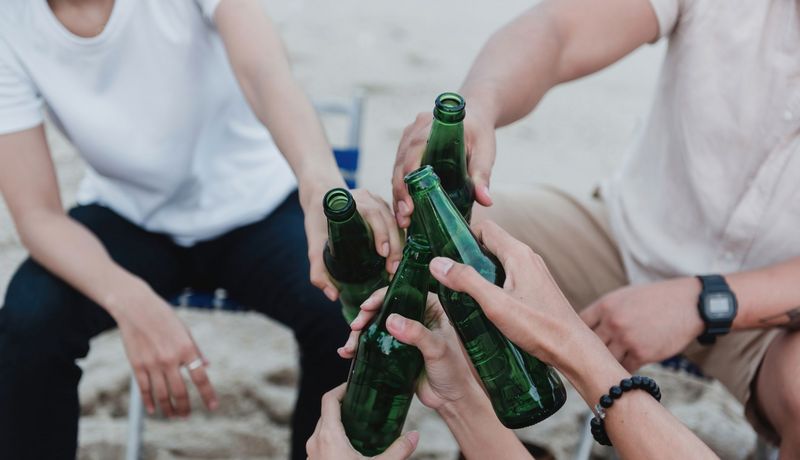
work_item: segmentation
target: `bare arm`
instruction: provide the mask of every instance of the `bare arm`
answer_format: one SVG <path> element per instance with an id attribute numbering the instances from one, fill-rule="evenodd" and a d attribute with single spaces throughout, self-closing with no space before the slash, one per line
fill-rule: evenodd
<path id="1" fill-rule="evenodd" d="M 301 204 L 305 212 L 312 282 L 332 299 L 336 298 L 336 289 L 328 278 L 322 260 L 322 248 L 327 237 L 321 202 L 325 192 L 332 188 L 345 186 L 314 108 L 292 75 L 285 50 L 274 26 L 257 0 L 222 0 L 215 13 L 215 22 L 225 45 L 229 60 L 244 94 L 257 117 L 270 131 L 277 145 L 298 179 Z M 360 211 L 372 228 L 377 252 L 387 258 L 386 268 L 392 272 L 400 257 L 402 242 L 390 209 L 384 201 L 364 190 L 353 192 Z"/>
<path id="2" fill-rule="evenodd" d="M 490 251 L 497 255 L 507 272 L 506 283 L 502 289 L 488 282 L 470 267 L 442 258 L 435 258 L 431 264 L 431 272 L 440 283 L 454 290 L 468 293 L 476 299 L 490 320 L 511 340 L 526 351 L 552 364 L 566 376 L 589 405 L 594 406 L 610 387 L 630 375 L 617 361 L 596 335 L 581 321 L 555 283 L 541 258 L 523 244 L 515 240 L 497 225 L 487 221 L 476 226 L 480 236 Z M 605 423 L 608 434 L 622 458 L 670 459 L 675 458 L 711 459 L 717 457 L 709 448 L 658 402 L 643 391 L 631 391 L 616 401 L 608 411 Z"/>
<path id="3" fill-rule="evenodd" d="M 780 327 L 792 330 L 800 330 L 800 261 L 800 256 L 784 262 L 756 270 L 733 273 L 725 277 L 736 297 L 740 307 L 733 325 L 733 329 L 746 329 Z"/>
<path id="4" fill-rule="evenodd" d="M 156 295 L 146 283 L 114 262 L 96 236 L 64 213 L 53 165 L 42 125 L 31 129 L 0 136 L 0 193 L 4 197 L 23 243 L 36 261 L 102 307 L 115 319 L 121 330 L 128 355 L 149 412 L 156 410 L 154 400 L 158 400 L 165 414 L 187 415 L 189 411 L 188 395 L 178 368 L 201 355 L 187 330 L 165 302 Z M 191 373 L 207 405 L 213 408 L 216 404 L 214 393 L 203 368 Z"/>
<path id="5" fill-rule="evenodd" d="M 511 123 L 530 113 L 549 89 L 558 84 L 593 73 L 615 62 L 643 44 L 658 37 L 658 23 L 654 11 L 647 0 L 545 0 L 517 18 L 494 34 L 484 47 L 475 61 L 462 87 L 462 92 L 469 98 L 471 110 L 485 111 L 498 127 Z"/>
<path id="6" fill-rule="evenodd" d="M 647 0 L 544 0 L 496 32 L 485 45 L 473 64 L 460 91 L 467 100 L 467 114 L 464 121 L 469 173 L 475 185 L 476 202 L 490 207 L 489 181 L 495 158 L 495 128 L 512 123 L 529 114 L 553 86 L 597 71 L 613 63 L 643 44 L 658 37 L 658 23 L 654 11 Z M 399 145 L 392 180 L 395 212 L 398 224 L 403 227 L 409 226 L 413 205 L 402 178 L 418 167 L 430 128 L 431 113 L 421 113 L 405 131 Z"/>

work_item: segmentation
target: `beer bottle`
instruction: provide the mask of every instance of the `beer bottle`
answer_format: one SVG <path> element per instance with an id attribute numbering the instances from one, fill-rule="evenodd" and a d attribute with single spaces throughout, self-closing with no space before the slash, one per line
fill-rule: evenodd
<path id="1" fill-rule="evenodd" d="M 524 352 L 509 340 L 490 322 L 474 299 L 467 294 L 453 291 L 440 284 L 438 295 L 444 309 L 460 338 L 486 389 L 498 418 L 508 428 L 519 428 L 535 424 L 556 412 L 566 401 L 566 392 L 560 377 L 551 367 Z M 470 230 L 467 224 L 443 190 L 437 177 L 430 167 L 425 166 L 407 175 L 405 180 L 414 203 L 414 216 L 423 224 L 434 256 L 444 256 L 471 266 L 487 280 L 499 286 L 505 282 L 505 273 L 499 261 L 480 244 Z"/>
<path id="2" fill-rule="evenodd" d="M 323 208 L 328 221 L 328 240 L 323 252 L 324 263 L 334 283 L 339 290 L 343 314 L 348 323 L 352 321 L 360 311 L 360 305 L 376 290 L 388 284 L 388 275 L 385 270 L 385 259 L 376 253 L 372 231 L 357 211 L 355 201 L 349 191 L 341 188 L 335 188 L 326 193 L 323 199 Z"/>
<path id="3" fill-rule="evenodd" d="M 453 92 L 447 92 L 439 95 L 435 100 L 434 115 L 428 140 L 422 159 L 421 164 L 432 166 L 435 173 L 440 179 L 442 187 L 463 217 L 468 223 L 471 218 L 471 212 L 474 200 L 474 186 L 468 174 L 463 121 L 465 114 L 465 99 L 460 95 Z"/>
<path id="4" fill-rule="evenodd" d="M 399 437 L 415 390 L 416 381 L 424 363 L 418 348 L 398 342 L 386 329 L 386 320 L 393 312 L 421 322 L 425 311 L 427 295 L 428 265 L 432 256 L 427 242 L 409 238 L 405 247 L 401 261 L 389 287 L 380 312 L 361 335 L 351 369 L 345 396 L 342 405 L 342 421 L 347 435 L 354 447 L 366 456 L 378 455 Z"/>

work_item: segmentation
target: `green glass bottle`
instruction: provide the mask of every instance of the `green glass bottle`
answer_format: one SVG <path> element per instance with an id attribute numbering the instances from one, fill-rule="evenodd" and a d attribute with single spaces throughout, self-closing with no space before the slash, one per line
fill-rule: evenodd
<path id="1" fill-rule="evenodd" d="M 466 294 L 453 291 L 440 284 L 438 295 L 445 311 L 458 334 L 491 399 L 493 407 L 500 421 L 509 428 L 519 428 L 535 424 L 556 412 L 566 402 L 566 391 L 558 374 L 549 366 L 524 352 L 509 340 L 490 322 L 474 299 Z M 430 167 L 425 166 L 409 174 L 405 179 L 414 203 L 414 215 L 423 223 L 434 256 L 444 256 L 471 266 L 486 279 L 500 287 L 505 282 L 505 273 L 499 261 L 480 244 L 470 230 L 467 224 L 443 190 L 437 177 Z"/>
<path id="2" fill-rule="evenodd" d="M 447 92 L 439 95 L 435 100 L 434 115 L 428 140 L 421 162 L 422 165 L 430 165 L 440 179 L 442 187 L 466 221 L 470 221 L 472 208 L 474 200 L 474 186 L 468 173 L 463 121 L 465 114 L 465 99 L 460 95 L 453 92 Z"/>
<path id="3" fill-rule="evenodd" d="M 385 270 L 385 259 L 376 253 L 372 231 L 357 211 L 355 201 L 349 191 L 339 188 L 335 188 L 326 193 L 323 199 L 324 212 L 328 220 L 328 240 L 323 253 L 324 263 L 334 283 L 339 290 L 343 314 L 348 323 L 352 321 L 360 311 L 360 305 L 375 291 L 388 284 L 388 275 Z"/>
<path id="4" fill-rule="evenodd" d="M 426 242 L 409 238 L 396 273 L 389 287 L 381 310 L 360 337 L 356 355 L 353 361 L 342 406 L 342 421 L 346 432 L 353 446 L 364 455 L 371 456 L 380 454 L 399 437 L 415 390 L 416 382 L 424 363 L 418 348 L 398 342 L 386 329 L 386 320 L 393 312 L 421 322 L 425 311 L 427 295 L 428 265 L 432 257 L 430 249 Z"/>

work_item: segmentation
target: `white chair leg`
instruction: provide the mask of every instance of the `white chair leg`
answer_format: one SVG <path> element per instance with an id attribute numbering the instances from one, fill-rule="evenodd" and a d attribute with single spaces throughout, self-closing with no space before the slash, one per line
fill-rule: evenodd
<path id="1" fill-rule="evenodd" d="M 592 449 L 592 444 L 594 440 L 589 430 L 590 428 L 590 422 L 593 416 L 593 413 L 589 412 L 585 419 L 580 436 L 581 436 L 574 458 L 576 460 L 589 460 Z"/>
<path id="2" fill-rule="evenodd" d="M 135 377 L 131 377 L 129 405 L 128 428 L 128 436 L 126 452 L 126 460 L 140 460 L 141 456 L 141 446 L 144 417 L 144 409 L 141 398 L 141 394 L 137 383 Z"/>

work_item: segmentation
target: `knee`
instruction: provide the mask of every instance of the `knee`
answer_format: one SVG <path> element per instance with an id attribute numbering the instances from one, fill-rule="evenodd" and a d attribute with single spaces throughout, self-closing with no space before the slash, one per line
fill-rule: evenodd
<path id="1" fill-rule="evenodd" d="M 12 279 L 8 287 L 3 308 L 0 311 L 0 340 L 11 342 L 4 345 L 14 345 L 14 350 L 23 351 L 27 343 L 34 343 L 40 346 L 55 343 L 55 339 L 66 326 L 72 315 L 79 313 L 69 306 L 74 303 L 77 293 L 60 280 L 36 263 L 29 259 L 21 266 Z"/>

